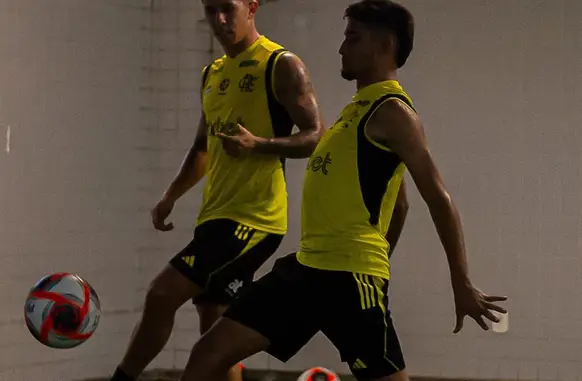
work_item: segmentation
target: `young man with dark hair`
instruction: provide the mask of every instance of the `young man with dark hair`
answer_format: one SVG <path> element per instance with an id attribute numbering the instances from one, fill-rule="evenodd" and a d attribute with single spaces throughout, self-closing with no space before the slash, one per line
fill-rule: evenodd
<path id="1" fill-rule="evenodd" d="M 347 7 L 345 37 L 340 49 L 343 79 L 356 81 L 357 92 L 331 128 L 325 133 L 311 157 L 306 172 L 302 202 L 302 232 L 299 252 L 278 259 L 271 272 L 261 278 L 235 300 L 221 319 L 195 344 L 181 381 L 219 381 L 225 370 L 242 359 L 264 350 L 282 361 L 287 361 L 319 331 L 323 332 L 338 349 L 342 358 L 359 381 L 407 381 L 408 377 L 398 338 L 390 316 L 388 300 L 388 285 L 390 277 L 389 245 L 385 238 L 405 171 L 408 171 L 428 207 L 448 260 L 456 311 L 455 334 L 461 330 L 465 316 L 473 318 L 484 330 L 489 329 L 483 318 L 499 321 L 492 311 L 506 313 L 505 309 L 495 303 L 507 298 L 486 295 L 474 287 L 469 277 L 462 226 L 456 207 L 444 184 L 428 147 L 421 122 L 408 95 L 397 81 L 397 70 L 405 64 L 413 46 L 414 22 L 411 14 L 403 6 L 388 0 L 364 0 Z"/>
<path id="2" fill-rule="evenodd" d="M 111 381 L 135 381 L 145 368 L 162 350 L 171 334 L 176 311 L 189 300 L 193 300 L 199 313 L 201 335 L 209 329 L 233 298 L 252 282 L 254 274 L 278 248 L 287 230 L 287 195 L 284 168 L 284 159 L 310 157 L 324 130 L 311 80 L 302 61 L 280 45 L 259 34 L 255 26 L 254 18 L 258 8 L 258 0 L 202 0 L 208 22 L 226 54 L 209 65 L 203 70 L 201 92 L 203 110 L 195 140 L 184 160 L 179 172 L 152 212 L 153 225 L 160 231 L 172 230 L 173 226 L 165 221 L 179 198 L 206 176 L 203 199 L 192 241 L 170 261 L 152 282 L 146 296 L 144 309 L 122 361 Z M 233 365 L 221 370 L 220 378 L 241 381 L 240 368 Z M 292 135 L 293 125 L 298 126 L 299 132 Z"/>

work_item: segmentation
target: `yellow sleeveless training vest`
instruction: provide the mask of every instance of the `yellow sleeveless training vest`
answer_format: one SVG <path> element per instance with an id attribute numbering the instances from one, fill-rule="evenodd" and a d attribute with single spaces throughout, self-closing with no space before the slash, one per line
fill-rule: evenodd
<path id="1" fill-rule="evenodd" d="M 255 229 L 277 234 L 284 234 L 287 229 L 287 195 L 283 160 L 278 157 L 263 155 L 254 155 L 233 158 L 225 153 L 220 138 L 216 137 L 217 132 L 233 133 L 238 122 L 256 136 L 267 137 L 287 136 L 291 134 L 293 124 L 288 114 L 275 98 L 273 79 L 273 74 L 276 61 L 284 50 L 281 46 L 262 36 L 245 51 L 234 58 L 223 56 L 204 69 L 203 77 L 202 100 L 208 135 L 207 152 L 208 161 L 206 173 L 207 178 L 203 194 L 203 200 L 197 224 L 213 219 L 224 218 L 231 219 Z"/>
<path id="2" fill-rule="evenodd" d="M 344 108 L 335 124 L 326 132 L 310 159 L 307 167 L 302 199 L 301 240 L 298 260 L 305 265 L 326 270 L 339 270 L 365 274 L 389 279 L 389 245 L 385 238 L 401 183 L 406 169 L 398 155 L 367 137 L 365 130 L 367 121 L 378 107 L 389 99 L 397 98 L 413 108 L 412 102 L 397 81 L 385 81 L 360 89 L 349 104 Z"/>

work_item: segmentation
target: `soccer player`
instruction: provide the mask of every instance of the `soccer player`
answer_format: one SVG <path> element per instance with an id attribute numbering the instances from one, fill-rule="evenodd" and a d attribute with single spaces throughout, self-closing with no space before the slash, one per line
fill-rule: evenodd
<path id="1" fill-rule="evenodd" d="M 284 158 L 309 158 L 321 136 L 323 128 L 313 86 L 305 66 L 298 57 L 258 32 L 253 21 L 258 8 L 258 0 L 203 0 L 206 18 L 226 54 L 209 65 L 203 71 L 201 93 L 203 111 L 196 137 L 176 176 L 152 212 L 154 228 L 163 231 L 172 230 L 173 224 L 165 222 L 177 200 L 206 175 L 207 179 L 193 240 L 171 260 L 152 282 L 147 294 L 143 313 L 131 339 L 126 352 L 111 381 L 134 381 L 163 348 L 171 334 L 176 311 L 191 298 L 199 312 L 201 333 L 207 331 L 222 313 L 232 298 L 251 282 L 256 271 L 278 248 L 287 230 L 287 198 L 284 168 Z M 241 380 L 240 367 L 223 369 L 222 378 L 229 374 L 230 381 Z M 299 132 L 292 134 L 293 125 L 298 126 Z"/>
<path id="2" fill-rule="evenodd" d="M 410 98 L 398 82 L 397 71 L 406 63 L 413 46 L 414 25 L 412 14 L 402 6 L 389 0 L 363 0 L 346 8 L 347 27 L 341 49 L 343 79 L 356 82 L 357 91 L 351 102 L 344 108 L 334 125 L 325 133 L 311 157 L 306 172 L 302 202 L 302 231 L 299 251 L 277 260 L 271 272 L 259 279 L 233 302 L 217 323 L 195 344 L 181 381 L 218 381 L 225 370 L 239 361 L 260 351 L 265 351 L 282 361 L 287 361 L 319 331 L 323 332 L 335 346 L 358 380 L 391 381 L 408 379 L 404 358 L 390 314 L 388 299 L 388 285 L 390 277 L 389 249 L 385 236 L 390 224 L 394 205 L 404 173 L 408 170 L 428 208 L 447 257 L 456 311 L 455 334 L 462 330 L 464 318 L 470 315 L 485 331 L 489 328 L 484 319 L 499 321 L 492 311 L 507 312 L 495 302 L 507 300 L 501 296 L 489 296 L 478 290 L 470 280 L 460 217 L 430 152 L 421 122 Z"/>

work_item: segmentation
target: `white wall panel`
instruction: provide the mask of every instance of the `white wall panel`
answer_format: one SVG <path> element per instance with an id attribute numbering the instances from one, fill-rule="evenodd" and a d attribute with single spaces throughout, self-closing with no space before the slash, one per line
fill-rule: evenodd
<path id="1" fill-rule="evenodd" d="M 138 171 L 140 162 L 147 159 L 148 153 L 138 150 L 138 146 L 150 144 L 151 136 L 140 134 L 140 108 L 148 101 L 139 91 L 145 79 L 140 69 L 144 58 L 141 52 L 150 37 L 141 30 L 149 19 L 146 1 L 67 1 L 2 0 L 0 4 L 0 113 L 3 149 L 6 145 L 5 128 L 11 126 L 10 151 L 0 152 L 0 256 L 2 260 L 0 296 L 0 379 L 14 381 L 39 379 L 60 381 L 101 374 L 118 361 L 122 343 L 114 339 L 115 334 L 129 335 L 135 318 L 133 310 L 140 306 L 134 295 L 142 280 L 136 265 L 137 248 L 144 239 L 143 227 L 147 217 L 136 200 L 141 196 L 140 185 L 152 182 L 152 173 Z M 104 318 L 94 337 L 84 345 L 74 350 L 52 350 L 39 345 L 28 332 L 22 318 L 24 299 L 29 289 L 42 275 L 57 271 L 72 271 L 87 279 L 99 293 L 104 307 Z"/>

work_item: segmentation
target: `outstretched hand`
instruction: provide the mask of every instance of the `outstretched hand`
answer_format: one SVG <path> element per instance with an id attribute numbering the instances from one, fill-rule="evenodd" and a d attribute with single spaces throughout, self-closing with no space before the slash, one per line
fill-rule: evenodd
<path id="1" fill-rule="evenodd" d="M 262 139 L 254 135 L 249 131 L 239 124 L 237 124 L 238 134 L 234 135 L 229 135 L 222 133 L 217 133 L 217 137 L 221 138 L 223 147 L 227 154 L 231 155 L 236 157 L 242 154 L 250 153 L 254 150 L 261 140 Z"/>
<path id="2" fill-rule="evenodd" d="M 502 296 L 493 296 L 487 295 L 471 285 L 468 286 L 454 287 L 454 293 L 456 313 L 456 324 L 453 333 L 459 333 L 463 327 L 465 315 L 473 318 L 483 330 L 489 330 L 489 327 L 482 317 L 484 317 L 491 321 L 496 323 L 501 320 L 491 311 L 495 311 L 503 314 L 508 313 L 506 309 L 494 303 L 499 302 L 506 301 L 508 297 Z"/>

